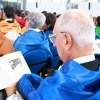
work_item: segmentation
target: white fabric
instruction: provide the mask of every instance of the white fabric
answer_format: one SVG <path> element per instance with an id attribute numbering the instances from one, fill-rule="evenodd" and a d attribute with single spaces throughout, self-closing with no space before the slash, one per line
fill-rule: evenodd
<path id="1" fill-rule="evenodd" d="M 95 58 L 94 54 L 92 55 L 91 55 L 80 57 L 73 60 L 77 62 L 80 64 L 88 62 L 95 60 Z M 58 70 L 63 66 L 64 65 L 60 66 Z"/>
<path id="2" fill-rule="evenodd" d="M 32 28 L 28 30 L 33 30 L 37 32 L 41 32 L 40 31 L 39 29 L 35 29 Z"/>
<path id="3" fill-rule="evenodd" d="M 88 62 L 95 60 L 95 56 L 93 55 L 87 55 L 89 56 L 85 56 L 74 59 L 74 61 L 78 62 L 80 64 Z"/>
<path id="4" fill-rule="evenodd" d="M 12 21 L 14 19 L 11 18 L 9 19 L 5 19 L 5 21 Z"/>
<path id="5" fill-rule="evenodd" d="M 25 100 L 23 99 L 18 95 L 14 94 L 10 96 L 5 100 Z"/>

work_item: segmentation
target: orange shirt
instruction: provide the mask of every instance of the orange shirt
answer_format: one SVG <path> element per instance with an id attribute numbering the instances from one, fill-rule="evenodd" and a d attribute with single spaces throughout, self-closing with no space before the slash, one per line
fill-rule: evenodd
<path id="1" fill-rule="evenodd" d="M 14 49 L 10 40 L 5 37 L 4 35 L 0 34 L 0 56 L 2 56 L 6 54 L 14 52 Z"/>
<path id="2" fill-rule="evenodd" d="M 16 20 L 12 23 L 9 23 L 4 20 L 3 20 L 1 21 L 0 22 L 0 33 L 4 35 L 5 34 L 13 30 L 15 30 L 19 33 L 21 34 L 21 28 L 19 24 Z"/>
<path id="3" fill-rule="evenodd" d="M 22 31 L 22 34 L 26 32 L 27 31 L 26 27 L 23 27 L 21 31 Z"/>

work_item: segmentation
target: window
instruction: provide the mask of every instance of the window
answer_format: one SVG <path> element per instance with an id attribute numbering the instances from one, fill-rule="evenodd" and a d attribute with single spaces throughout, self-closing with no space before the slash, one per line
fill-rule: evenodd
<path id="1" fill-rule="evenodd" d="M 63 2 L 67 2 L 67 0 L 60 0 Z"/>
<path id="2" fill-rule="evenodd" d="M 27 2 L 33 2 L 33 0 L 27 0 Z"/>
<path id="3" fill-rule="evenodd" d="M 53 2 L 60 2 L 62 0 L 53 0 Z"/>
<path id="4" fill-rule="evenodd" d="M 51 2 L 53 0 L 41 0 L 41 2 Z"/>
<path id="5" fill-rule="evenodd" d="M 97 2 L 99 0 L 88 0 L 88 2 Z"/>
<path id="6" fill-rule="evenodd" d="M 71 2 L 75 2 L 76 1 L 81 2 L 86 1 L 88 0 L 71 0 Z"/>
<path id="7" fill-rule="evenodd" d="M 32 0 L 35 2 L 40 2 L 40 0 Z M 27 1 L 28 1 L 29 0 L 27 0 Z"/>

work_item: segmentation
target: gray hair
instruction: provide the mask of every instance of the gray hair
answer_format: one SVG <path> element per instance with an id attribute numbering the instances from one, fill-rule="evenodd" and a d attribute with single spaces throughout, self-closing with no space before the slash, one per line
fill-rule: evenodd
<path id="1" fill-rule="evenodd" d="M 65 32 L 71 35 L 76 42 L 82 47 L 84 47 L 84 46 L 94 42 L 95 38 L 95 26 L 92 20 L 89 15 L 88 15 L 84 12 L 81 10 L 73 9 L 69 9 L 71 10 L 67 10 L 62 16 L 61 14 L 61 19 L 59 23 L 59 25 L 57 25 L 57 28 L 59 32 Z"/>
<path id="2" fill-rule="evenodd" d="M 31 12 L 28 14 L 26 19 L 30 21 L 30 27 L 34 29 L 38 28 L 38 29 L 42 27 L 45 23 L 46 18 L 44 14 L 36 12 Z"/>

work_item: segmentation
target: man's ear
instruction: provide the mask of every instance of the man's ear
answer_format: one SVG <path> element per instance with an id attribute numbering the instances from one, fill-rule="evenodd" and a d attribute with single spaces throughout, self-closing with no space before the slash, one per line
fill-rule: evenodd
<path id="1" fill-rule="evenodd" d="M 66 44 L 65 43 L 66 47 L 66 50 L 69 50 L 71 48 L 72 44 L 72 40 L 71 35 L 67 34 L 65 34 Z"/>

